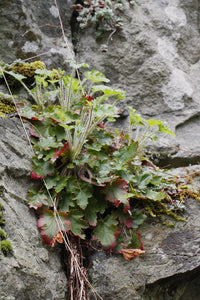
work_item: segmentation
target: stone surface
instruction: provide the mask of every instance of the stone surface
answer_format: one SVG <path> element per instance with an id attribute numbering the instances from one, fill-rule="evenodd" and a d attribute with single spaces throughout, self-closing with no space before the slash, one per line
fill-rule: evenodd
<path id="1" fill-rule="evenodd" d="M 168 137 L 166 137 L 157 149 L 157 154 L 162 151 L 161 148 L 165 148 L 165 159 L 164 166 L 169 164 L 168 154 L 170 154 L 170 161 L 174 166 L 183 165 L 200 161 L 194 154 L 199 154 L 200 140 L 197 135 L 198 115 L 200 110 L 199 91 L 200 84 L 199 80 L 200 68 L 200 27 L 199 23 L 200 3 L 198 0 L 183 1 L 175 0 L 174 1 L 166 0 L 161 1 L 155 0 L 150 1 L 144 0 L 136 1 L 135 7 L 130 7 L 126 1 L 123 1 L 124 6 L 124 10 L 121 15 L 124 23 L 122 30 L 115 34 L 109 44 L 108 52 L 101 52 L 101 43 L 106 43 L 106 36 L 97 42 L 94 37 L 94 31 L 91 27 L 88 31 L 82 31 L 77 46 L 77 55 L 79 59 L 88 62 L 92 67 L 100 70 L 107 75 L 113 85 L 126 90 L 127 98 L 124 104 L 122 102 L 122 108 L 127 112 L 127 106 L 132 106 L 148 118 L 154 118 L 166 121 L 171 129 L 175 131 L 177 135 L 176 139 Z M 171 155 L 168 151 L 168 146 L 172 146 L 177 145 L 175 153 Z M 185 149 L 185 152 L 179 149 Z M 193 143 L 195 135 L 195 142 Z"/>
<path id="2" fill-rule="evenodd" d="M 70 40 L 71 38 L 70 21 L 72 1 L 59 0 L 58 3 L 60 14 L 65 28 L 66 42 L 63 41 L 59 20 L 57 7 L 54 0 L 46 1 L 34 0 L 36 1 L 26 0 L 27 1 L 19 0 L 13 1 L 1 0 L 0 5 L 0 22 L 1 26 L 0 35 L 1 46 L 0 59 L 7 63 L 11 63 L 17 59 L 29 59 L 34 56 L 34 60 L 39 59 L 44 60 L 48 66 L 62 66 L 65 59 L 70 59 L 74 56 Z"/>
<path id="3" fill-rule="evenodd" d="M 2 253 L 0 257 L 0 300 L 34 300 L 38 299 L 51 300 L 62 300 L 66 299 L 66 287 L 67 289 L 66 277 L 61 264 L 60 253 L 44 245 L 37 227 L 37 220 L 33 211 L 29 210 L 26 204 L 26 194 L 32 183 L 30 179 L 31 165 L 30 157 L 32 152 L 23 128 L 18 119 L 0 119 L 0 186 L 3 191 L 0 200 L 4 208 L 3 212 L 6 223 L 4 229 L 7 235 L 7 239 L 11 241 L 14 252 L 12 256 L 5 257 Z"/>

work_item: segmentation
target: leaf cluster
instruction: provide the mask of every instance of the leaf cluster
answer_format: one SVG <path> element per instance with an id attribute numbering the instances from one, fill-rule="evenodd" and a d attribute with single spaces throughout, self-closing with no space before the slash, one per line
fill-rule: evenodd
<path id="1" fill-rule="evenodd" d="M 102 245 L 106 249 L 113 251 L 119 251 L 124 245 L 128 248 L 143 247 L 139 235 L 136 231 L 139 225 L 143 223 L 148 214 L 154 217 L 164 214 L 176 217 L 178 212 L 183 209 L 181 180 L 156 167 L 145 155 L 144 148 L 144 142 L 149 139 L 155 139 L 156 133 L 160 131 L 168 134 L 173 134 L 163 122 L 155 120 L 146 120 L 130 107 L 130 121 L 129 132 L 125 132 L 110 127 L 109 122 L 114 122 L 120 115 L 120 111 L 116 106 L 116 102 L 126 97 L 124 91 L 108 87 L 109 80 L 97 70 L 82 72 L 82 78 L 76 78 L 77 70 L 81 68 L 88 68 L 87 64 L 78 64 L 71 61 L 67 63 L 73 68 L 70 75 L 59 69 L 55 73 L 46 69 L 39 69 L 35 71 L 35 87 L 31 90 L 27 88 L 19 74 L 12 74 L 28 91 L 36 103 L 24 102 L 18 104 L 19 114 L 32 123 L 30 132 L 34 150 L 32 178 L 41 183 L 36 187 L 29 190 L 28 197 L 28 205 L 38 211 L 38 226 L 46 243 L 54 244 L 56 237 L 60 231 L 85 239 L 89 238 L 91 242 Z M 112 100 L 110 105 L 108 99 Z"/>

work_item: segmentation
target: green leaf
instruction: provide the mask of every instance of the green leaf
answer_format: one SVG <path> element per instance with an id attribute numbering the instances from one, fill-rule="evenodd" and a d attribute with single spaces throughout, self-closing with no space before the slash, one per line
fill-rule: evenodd
<path id="1" fill-rule="evenodd" d="M 45 181 L 47 189 L 50 189 L 56 186 L 57 184 L 58 179 L 57 176 L 47 176 L 45 179 Z"/>
<path id="2" fill-rule="evenodd" d="M 65 212 L 69 212 L 71 208 L 75 206 L 74 195 L 73 195 L 70 193 L 63 191 L 59 194 L 59 210 Z"/>
<path id="3" fill-rule="evenodd" d="M 43 137 L 49 137 L 51 135 L 50 132 L 51 126 L 52 124 L 52 120 L 50 120 L 47 118 L 46 118 L 42 121 L 35 121 L 34 124 L 34 128 L 37 134 L 38 134 Z"/>
<path id="4" fill-rule="evenodd" d="M 66 139 L 66 135 L 65 131 L 63 127 L 59 125 L 55 126 L 57 127 L 51 127 L 49 128 L 49 132 L 51 136 L 55 136 L 57 140 L 57 141 L 61 141 L 65 139 Z"/>
<path id="5" fill-rule="evenodd" d="M 138 126 L 136 125 L 142 126 L 144 125 L 146 121 L 145 119 L 141 117 L 141 115 L 136 112 L 136 110 L 131 107 L 128 107 L 130 112 L 129 114 L 130 116 L 130 121 L 131 125 L 135 125 Z"/>
<path id="6" fill-rule="evenodd" d="M 15 73 L 12 71 L 4 71 L 5 73 L 10 75 L 16 79 L 16 80 L 21 81 L 24 79 L 26 79 L 26 77 L 20 74 Z"/>
<path id="7" fill-rule="evenodd" d="M 85 63 L 77 63 L 76 61 L 72 60 L 65 60 L 65 62 L 69 63 L 70 66 L 75 69 L 80 69 L 78 68 L 84 67 L 89 68 L 89 65 Z"/>
<path id="8" fill-rule="evenodd" d="M 18 111 L 20 115 L 21 116 L 28 119 L 38 119 L 40 116 L 37 110 L 35 110 L 31 107 L 33 106 L 29 104 L 24 104 L 23 106 L 19 106 L 18 109 Z"/>
<path id="9" fill-rule="evenodd" d="M 69 231 L 70 222 L 69 221 L 68 214 L 67 214 L 63 212 L 59 212 L 57 215 L 57 221 L 55 218 L 54 212 L 51 210 L 45 210 L 42 216 L 39 218 L 38 223 L 38 227 L 40 227 L 41 228 L 43 237 L 45 237 L 51 241 L 58 231 L 65 229 L 67 231 Z M 59 223 L 60 227 L 58 225 Z"/>
<path id="10" fill-rule="evenodd" d="M 77 196 L 76 198 L 77 202 L 78 205 L 83 209 L 85 209 L 88 203 L 88 199 L 92 197 L 92 195 L 89 191 L 85 190 L 80 190 L 80 191 Z"/>
<path id="11" fill-rule="evenodd" d="M 107 97 L 112 96 L 119 95 L 123 96 L 123 98 L 125 97 L 124 93 L 125 93 L 123 90 L 119 89 L 112 89 L 112 88 L 105 85 L 96 85 L 92 87 L 92 89 L 94 93 L 100 91 L 104 93 L 104 95 L 109 96 Z"/>
<path id="12" fill-rule="evenodd" d="M 167 196 L 168 195 L 164 192 L 157 192 L 150 189 L 147 189 L 146 194 L 145 196 L 150 199 L 155 201 L 159 201 L 165 199 Z"/>
<path id="13" fill-rule="evenodd" d="M 97 213 L 94 209 L 93 205 L 88 205 L 85 210 L 84 213 L 85 213 L 85 217 L 88 222 L 91 226 L 96 226 L 97 222 Z"/>
<path id="14" fill-rule="evenodd" d="M 110 201 L 111 202 L 117 207 L 119 206 L 119 203 L 124 203 L 122 204 L 128 205 L 129 203 L 127 194 L 128 192 L 128 186 L 126 181 L 122 179 L 117 179 L 117 180 L 113 182 L 101 191 L 106 195 L 106 200 Z"/>
<path id="15" fill-rule="evenodd" d="M 71 223 L 70 230 L 71 228 L 72 233 L 78 236 L 83 239 L 85 238 L 85 234 L 83 234 L 83 229 L 86 229 L 88 226 L 86 222 L 82 219 L 83 217 L 83 213 L 76 209 L 71 209 L 69 215 L 69 219 Z"/>
<path id="16" fill-rule="evenodd" d="M 64 189 L 66 187 L 68 179 L 66 176 L 62 176 L 64 177 L 60 177 L 56 185 L 55 190 L 58 194 L 62 189 Z"/>
<path id="17" fill-rule="evenodd" d="M 36 157 L 32 157 L 34 158 L 32 159 L 34 164 L 33 169 L 38 175 L 41 175 L 45 177 L 46 176 L 50 174 L 54 174 L 54 166 L 47 161 L 43 161 L 42 159 L 37 159 Z"/>
<path id="18" fill-rule="evenodd" d="M 93 71 L 88 71 L 84 72 L 84 75 L 86 79 L 91 80 L 94 82 L 107 82 L 107 83 L 111 81 L 107 78 L 106 78 L 104 74 L 96 70 L 91 70 Z"/>
<path id="19" fill-rule="evenodd" d="M 117 158 L 117 161 L 121 161 L 124 164 L 133 159 L 136 154 L 137 154 L 136 152 L 138 145 L 138 143 L 137 142 L 133 142 L 129 145 L 131 146 L 124 146 L 122 147 L 117 151 L 112 154 Z"/>
<path id="20" fill-rule="evenodd" d="M 48 206 L 50 203 L 49 197 L 46 192 L 38 192 L 38 190 L 34 188 L 33 188 L 29 190 L 28 195 L 28 204 L 30 208 L 32 208 L 36 209 L 43 206 L 43 205 Z"/>
<path id="21" fill-rule="evenodd" d="M 140 226 L 138 225 L 144 224 L 142 223 L 146 220 L 147 216 L 144 214 L 140 213 L 136 214 L 135 212 L 132 217 L 133 223 L 131 227 L 135 229 L 136 229 Z"/>
<path id="22" fill-rule="evenodd" d="M 160 126 L 159 124 L 159 131 L 165 133 L 175 136 L 176 136 L 174 132 L 173 132 L 165 125 L 161 124 Z"/>
<path id="23" fill-rule="evenodd" d="M 37 144 L 40 147 L 46 150 L 49 150 L 51 148 L 57 148 L 62 146 L 64 145 L 60 142 L 57 142 L 54 137 L 50 136 L 48 137 L 42 137 Z"/>
<path id="24" fill-rule="evenodd" d="M 134 231 L 132 229 L 131 233 L 131 237 L 127 246 L 127 248 L 136 249 L 140 247 L 141 245 L 141 244 L 138 234 Z"/>
<path id="25" fill-rule="evenodd" d="M 145 189 L 152 179 L 153 176 L 152 175 L 150 172 L 146 172 L 146 173 L 141 174 L 143 175 L 136 174 L 136 178 L 138 186 L 138 188 L 142 190 L 143 189 Z"/>
<path id="26" fill-rule="evenodd" d="M 118 222 L 115 220 L 109 215 L 103 220 L 99 220 L 93 234 L 94 238 L 96 238 L 100 241 L 103 246 L 107 247 L 111 246 L 112 243 L 115 242 L 116 239 L 114 235 L 117 229 Z"/>
<path id="27" fill-rule="evenodd" d="M 158 120 L 152 119 L 148 119 L 150 120 L 146 120 L 146 121 L 149 125 L 150 126 L 160 125 L 164 122 Z"/>
<path id="28" fill-rule="evenodd" d="M 159 131 L 165 133 L 175 136 L 176 136 L 164 123 L 164 122 L 158 120 L 152 119 L 148 120 L 145 121 L 150 125 L 148 126 L 153 126 L 157 125 L 159 127 Z"/>

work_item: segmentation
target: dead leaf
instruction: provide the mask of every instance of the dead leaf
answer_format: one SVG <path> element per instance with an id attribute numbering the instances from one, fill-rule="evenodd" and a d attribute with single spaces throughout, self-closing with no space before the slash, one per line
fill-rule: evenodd
<path id="1" fill-rule="evenodd" d="M 58 231 L 56 235 L 54 237 L 52 241 L 52 247 L 54 247 L 56 243 L 56 242 L 61 243 L 63 243 L 63 236 L 61 232 L 62 231 Z"/>
<path id="2" fill-rule="evenodd" d="M 140 255 L 145 253 L 145 251 L 140 249 L 121 249 L 121 251 L 126 261 L 127 259 L 128 261 L 133 259 L 135 257 L 140 257 Z"/>

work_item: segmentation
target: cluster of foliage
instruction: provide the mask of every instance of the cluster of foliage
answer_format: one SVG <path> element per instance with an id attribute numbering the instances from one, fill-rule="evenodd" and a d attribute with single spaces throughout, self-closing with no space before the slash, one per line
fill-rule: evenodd
<path id="1" fill-rule="evenodd" d="M 6 257 L 8 254 L 12 254 L 13 252 L 12 246 L 10 241 L 6 239 L 7 237 L 6 233 L 1 227 L 5 226 L 5 218 L 3 218 L 3 207 L 1 203 L 0 204 L 0 252 L 2 252 Z M 2 185 L 0 188 L 0 196 L 2 196 L 4 189 L 4 188 Z"/>
<path id="2" fill-rule="evenodd" d="M 108 32 L 112 35 L 117 31 L 121 29 L 123 24 L 122 19 L 119 14 L 123 9 L 123 5 L 122 0 L 86 0 L 82 1 L 78 1 L 78 4 L 74 5 L 73 8 L 78 14 L 77 20 L 80 24 L 80 28 L 85 28 L 93 24 L 96 29 L 95 35 L 96 33 L 96 38 L 102 37 L 103 33 Z M 107 44 L 101 46 L 104 51 L 107 51 L 108 44 L 109 40 L 108 40 Z M 136 1 L 132 0 L 128 2 L 133 6 Z"/>
<path id="3" fill-rule="evenodd" d="M 80 80 L 78 70 L 89 66 L 85 64 L 77 64 L 73 61 L 69 62 L 72 69 L 71 74 L 67 74 L 59 68 L 57 72 L 44 69 L 36 69 L 34 78 L 35 84 L 31 90 L 25 86 L 25 76 L 4 69 L 5 74 L 10 75 L 27 89 L 33 100 L 18 103 L 19 114 L 32 123 L 32 127 L 30 131 L 34 150 L 32 178 L 37 180 L 37 186 L 31 189 L 28 194 L 28 204 L 38 212 L 38 224 L 44 241 L 52 245 L 63 240 L 61 235 L 66 234 L 76 236 L 102 246 L 106 249 L 117 252 L 124 248 L 143 248 L 137 228 L 146 218 L 146 214 L 156 218 L 166 214 L 179 219 L 183 219 L 177 215 L 184 209 L 182 197 L 185 190 L 180 179 L 157 167 L 144 155 L 144 144 L 147 139 L 155 140 L 157 132 L 173 134 L 163 122 L 152 119 L 146 120 L 130 107 L 130 120 L 129 131 L 125 132 L 112 127 L 121 112 L 116 106 L 116 102 L 125 98 L 124 91 L 112 88 L 107 85 L 109 81 L 103 74 L 95 70 L 83 72 Z"/>

